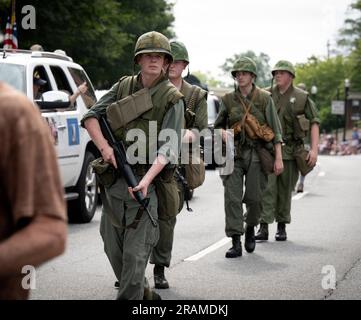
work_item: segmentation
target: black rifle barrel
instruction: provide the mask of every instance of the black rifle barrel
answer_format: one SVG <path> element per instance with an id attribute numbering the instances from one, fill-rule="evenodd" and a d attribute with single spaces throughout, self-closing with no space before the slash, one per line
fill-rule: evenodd
<path id="1" fill-rule="evenodd" d="M 103 134 L 106 139 L 114 151 L 115 159 L 117 164 L 118 170 L 120 170 L 127 183 L 130 188 L 134 188 L 139 184 L 135 176 L 131 167 L 127 162 L 126 152 L 125 147 L 122 141 L 116 141 L 116 140 L 107 121 L 104 117 L 101 117 L 100 122 L 100 126 Z M 146 211 L 154 227 L 157 227 L 157 223 L 151 214 L 148 208 L 149 200 L 142 195 L 144 194 L 140 191 L 136 191 L 138 192 L 133 192 L 135 197 L 137 201 Z"/>

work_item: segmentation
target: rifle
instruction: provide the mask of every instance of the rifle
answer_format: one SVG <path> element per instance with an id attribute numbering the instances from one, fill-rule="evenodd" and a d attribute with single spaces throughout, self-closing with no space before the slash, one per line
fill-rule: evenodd
<path id="1" fill-rule="evenodd" d="M 182 173 L 180 172 L 178 168 L 175 171 L 176 179 L 182 184 L 184 191 L 184 199 L 186 203 L 188 213 L 189 212 L 193 212 L 193 210 L 189 207 L 189 203 L 190 197 L 189 195 L 191 191 L 189 188 L 188 183 L 186 179 Z"/>
<path id="2" fill-rule="evenodd" d="M 113 148 L 116 162 L 118 168 L 121 172 L 127 183 L 129 187 L 134 188 L 139 184 L 135 176 L 131 167 L 127 162 L 126 151 L 125 147 L 122 141 L 117 141 L 114 136 L 108 123 L 105 117 L 101 117 L 100 121 L 99 121 L 102 132 L 104 136 L 112 148 Z M 155 221 L 148 208 L 149 200 L 143 196 L 142 191 L 138 191 L 133 193 L 137 201 L 145 210 L 154 227 L 157 227 L 157 222 Z"/>

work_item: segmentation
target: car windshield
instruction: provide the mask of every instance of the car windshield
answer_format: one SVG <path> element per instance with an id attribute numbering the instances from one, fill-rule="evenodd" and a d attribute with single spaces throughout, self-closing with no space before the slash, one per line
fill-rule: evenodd
<path id="1" fill-rule="evenodd" d="M 3 81 L 17 89 L 25 93 L 26 93 L 25 76 L 25 66 L 13 64 L 1 63 L 0 61 L 0 81 Z"/>

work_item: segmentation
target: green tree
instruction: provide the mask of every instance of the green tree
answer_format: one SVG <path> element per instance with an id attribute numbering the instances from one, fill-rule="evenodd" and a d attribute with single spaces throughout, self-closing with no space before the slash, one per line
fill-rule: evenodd
<path id="1" fill-rule="evenodd" d="M 300 64 L 296 64 L 296 75 L 295 84 L 300 83 L 305 83 L 309 92 L 311 91 L 311 87 L 315 85 L 318 90 L 316 96 L 312 96 L 320 112 L 321 122 L 321 129 L 328 131 L 344 126 L 337 116 L 331 114 L 331 106 L 332 100 L 338 99 L 343 100 L 344 94 L 344 80 L 349 73 L 350 67 L 350 63 L 348 59 L 338 55 L 337 57 L 324 60 L 321 60 L 315 57 L 310 57 L 307 63 Z"/>
<path id="2" fill-rule="evenodd" d="M 258 71 L 257 84 L 261 87 L 265 87 L 270 86 L 272 78 L 271 72 L 271 68 L 269 64 L 270 58 L 267 54 L 261 52 L 258 56 L 252 51 L 248 51 L 244 53 L 236 54 L 232 58 L 227 58 L 225 63 L 221 67 L 225 74 L 229 75 L 232 69 L 235 62 L 240 58 L 245 56 L 253 59 L 256 63 Z"/>
<path id="3" fill-rule="evenodd" d="M 81 64 L 86 70 L 97 88 L 107 88 L 123 75 L 133 73 L 133 52 L 136 39 L 143 33 L 154 30 L 164 33 L 169 36 L 174 36 L 170 28 L 174 18 L 172 14 L 172 5 L 168 4 L 166 0 L 141 1 L 137 0 L 96 0 L 90 1 L 80 0 L 76 1 L 66 0 L 61 1 L 35 0 L 17 0 L 18 39 L 20 48 L 27 49 L 34 43 L 40 43 L 46 51 L 53 51 L 57 49 L 62 49 L 77 62 Z M 22 30 L 21 25 L 21 8 L 25 5 L 33 5 L 36 10 L 36 30 Z M 0 8 L 4 9 L 10 7 L 10 1 L 0 0 Z M 3 17 L 2 21 L 2 31 L 6 22 Z"/>
<path id="4" fill-rule="evenodd" d="M 347 18 L 344 23 L 344 26 L 340 31 L 338 42 L 339 45 L 342 46 L 348 47 L 352 49 L 357 47 L 359 42 L 361 38 L 361 15 L 360 17 L 354 18 Z M 357 12 L 357 11 L 361 13 L 361 0 L 355 0 L 350 6 L 351 12 Z"/>
<path id="5" fill-rule="evenodd" d="M 351 90 L 356 91 L 361 91 L 361 73 L 358 71 L 361 70 L 361 0 L 356 0 L 350 5 L 351 13 L 355 14 L 355 18 L 347 18 L 344 23 L 344 27 L 340 31 L 338 43 L 340 46 L 348 48 L 351 52 L 349 56 L 350 66 L 350 73 L 348 76 L 351 81 Z"/>
<path id="6" fill-rule="evenodd" d="M 205 73 L 200 71 L 194 71 L 192 74 L 196 76 L 201 82 L 201 83 L 205 84 L 209 87 L 224 87 L 226 86 L 223 82 L 216 79 L 212 76 L 210 72 Z"/>

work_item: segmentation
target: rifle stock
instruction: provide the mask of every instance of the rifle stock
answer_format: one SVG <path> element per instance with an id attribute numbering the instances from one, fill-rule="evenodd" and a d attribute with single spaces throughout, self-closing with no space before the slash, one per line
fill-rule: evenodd
<path id="1" fill-rule="evenodd" d="M 115 138 L 107 121 L 104 117 L 101 117 L 100 121 L 99 121 L 102 132 L 105 138 L 113 149 L 118 170 L 120 170 L 122 175 L 125 179 L 129 187 L 133 189 L 139 184 L 135 176 L 131 167 L 127 162 L 126 151 L 125 147 L 122 141 L 117 141 Z M 133 193 L 137 201 L 145 210 L 154 227 L 157 227 L 157 223 L 149 211 L 148 206 L 150 200 L 144 197 L 142 192 L 138 191 Z"/>

